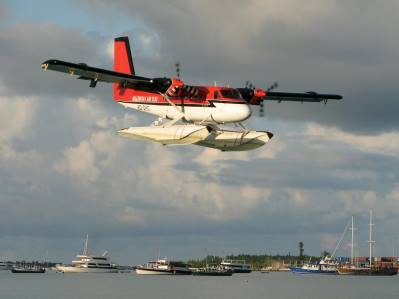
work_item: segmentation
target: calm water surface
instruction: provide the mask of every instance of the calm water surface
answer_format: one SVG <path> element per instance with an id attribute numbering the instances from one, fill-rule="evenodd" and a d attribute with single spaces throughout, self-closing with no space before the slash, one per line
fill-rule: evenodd
<path id="1" fill-rule="evenodd" d="M 294 298 L 298 299 L 305 298 L 310 298 L 368 299 L 399 298 L 399 276 L 389 277 L 365 277 L 306 275 L 301 275 L 289 273 L 275 273 L 263 274 L 256 272 L 249 274 L 236 274 L 231 277 L 160 276 L 141 276 L 133 274 L 65 274 L 50 273 L 42 274 L 15 274 L 5 271 L 0 271 L 0 299 L 34 299 L 38 298 L 45 299 L 83 298 L 88 299 L 113 298 L 167 299 L 216 298 L 220 299 L 269 298 L 283 299 Z"/>

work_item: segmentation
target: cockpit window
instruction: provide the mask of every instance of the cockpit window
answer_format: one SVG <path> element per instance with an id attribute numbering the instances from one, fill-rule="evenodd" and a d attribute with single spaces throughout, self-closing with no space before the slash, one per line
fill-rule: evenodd
<path id="1" fill-rule="evenodd" d="M 239 91 L 235 89 L 221 89 L 220 92 L 223 98 L 240 99 L 242 99 L 241 95 Z"/>

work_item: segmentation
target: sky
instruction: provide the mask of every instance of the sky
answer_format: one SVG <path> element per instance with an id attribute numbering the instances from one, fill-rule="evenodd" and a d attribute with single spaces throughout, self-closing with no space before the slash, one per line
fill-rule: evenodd
<path id="1" fill-rule="evenodd" d="M 305 3 L 292 0 L 151 1 L 105 0 L 42 1 L 0 0 L 0 259 L 43 259 L 46 253 L 49 260 L 69 262 L 82 248 L 85 235 L 89 234 L 89 248 L 96 253 L 109 251 L 114 261 L 123 264 L 139 264 L 160 255 L 176 259 L 200 258 L 208 253 L 218 255 L 246 253 L 255 254 L 298 254 L 298 241 L 304 241 L 306 254 L 318 255 L 324 250 L 332 251 L 351 216 L 355 214 L 357 254 L 367 255 L 368 222 L 369 208 L 374 210 L 375 253 L 381 256 L 392 255 L 397 243 L 399 219 L 399 127 L 397 90 L 399 43 L 397 37 L 399 2 L 388 0 L 379 3 L 367 0 L 310 0 Z M 247 80 L 264 89 L 275 82 L 279 83 L 278 91 L 313 91 L 342 94 L 345 100 L 326 104 L 265 103 L 265 117 L 259 118 L 256 111 L 246 125 L 256 130 L 267 130 L 275 134 L 271 142 L 257 150 L 238 153 L 227 153 L 195 146 L 165 147 L 155 143 L 125 139 L 115 133 L 120 128 L 150 124 L 154 117 L 124 108 L 113 101 L 111 85 L 99 84 L 94 90 L 86 83 L 61 74 L 41 70 L 40 63 L 53 58 L 111 69 L 113 38 L 123 35 L 129 36 L 137 74 L 150 77 L 174 76 L 174 63 L 180 60 L 182 80 L 190 84 L 215 84 L 242 87 Z M 337 255 L 348 255 L 349 237 L 345 239 Z"/>

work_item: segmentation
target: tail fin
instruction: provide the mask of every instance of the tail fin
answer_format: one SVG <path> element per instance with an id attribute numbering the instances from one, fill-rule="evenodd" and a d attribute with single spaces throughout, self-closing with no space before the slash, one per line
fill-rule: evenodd
<path id="1" fill-rule="evenodd" d="M 125 37 L 121 37 L 115 38 L 114 43 L 114 69 L 115 71 L 131 75 L 135 75 L 135 72 L 130 48 L 129 39 L 128 37 L 124 36 Z"/>
<path id="2" fill-rule="evenodd" d="M 114 38 L 114 71 L 124 73 L 130 75 L 135 75 L 135 72 L 130 47 L 129 38 L 126 36 L 122 37 Z M 113 97 L 115 101 L 120 101 L 125 100 L 129 98 L 129 94 L 126 94 L 126 89 L 121 86 L 117 83 L 113 83 Z"/>

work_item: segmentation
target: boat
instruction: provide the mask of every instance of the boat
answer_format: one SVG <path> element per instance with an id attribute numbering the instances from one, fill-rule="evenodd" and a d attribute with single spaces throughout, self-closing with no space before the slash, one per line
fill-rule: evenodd
<path id="1" fill-rule="evenodd" d="M 71 265 L 56 265 L 56 271 L 62 273 L 118 273 L 119 271 L 117 265 L 111 263 L 109 255 L 107 251 L 100 256 L 90 254 L 88 250 L 88 236 L 87 234 L 82 254 L 76 255 L 76 260 L 73 260 Z"/>
<path id="2" fill-rule="evenodd" d="M 12 267 L 11 272 L 14 273 L 45 273 L 46 271 L 47 270 L 43 267 L 39 265 L 25 264 L 21 264 L 23 265 Z"/>
<path id="3" fill-rule="evenodd" d="M 192 274 L 198 276 L 232 276 L 233 273 L 235 273 L 231 270 L 227 270 L 222 267 L 219 265 L 206 265 L 206 267 L 200 268 L 195 268 L 190 270 L 192 270 Z"/>
<path id="4" fill-rule="evenodd" d="M 351 256 L 350 263 L 347 263 L 338 267 L 338 273 L 341 275 L 374 276 L 390 276 L 397 275 L 398 269 L 393 262 L 389 263 L 379 263 L 373 262 L 372 251 L 372 245 L 376 242 L 372 240 L 372 226 L 374 225 L 372 222 L 372 210 L 370 210 L 369 236 L 369 253 L 368 264 L 364 264 L 360 265 L 354 263 L 355 259 L 354 254 L 354 218 L 352 214 L 352 224 L 351 228 L 352 232 L 351 245 Z"/>
<path id="5" fill-rule="evenodd" d="M 11 270 L 13 267 L 13 263 L 11 262 L 0 261 L 0 270 Z"/>
<path id="6" fill-rule="evenodd" d="M 266 267 L 262 267 L 260 270 L 260 272 L 266 274 L 266 273 L 270 273 L 270 271 L 273 271 L 273 267 L 271 266 L 264 266 Z"/>
<path id="7" fill-rule="evenodd" d="M 304 274 L 337 274 L 337 263 L 332 263 L 322 259 L 320 262 L 316 263 L 305 263 L 303 266 L 299 267 L 292 267 L 291 270 L 293 273 Z"/>
<path id="8" fill-rule="evenodd" d="M 338 268 L 338 273 L 341 275 L 356 275 L 361 276 L 359 275 L 370 276 L 393 276 L 398 274 L 398 269 L 395 267 L 383 267 L 372 265 L 371 267 L 369 266 L 360 266 L 352 265 L 348 264 L 350 265 L 344 265 Z"/>
<path id="9" fill-rule="evenodd" d="M 164 259 L 159 259 L 155 261 L 151 261 L 146 263 L 147 264 L 140 265 L 133 267 L 137 274 L 144 275 L 191 275 L 192 271 L 189 269 L 187 264 L 182 262 L 176 261 L 170 261 L 166 258 L 162 258 Z"/>
<path id="10" fill-rule="evenodd" d="M 290 272 L 291 270 L 292 269 L 286 266 L 282 266 L 284 267 L 277 268 L 276 271 L 279 272 Z"/>
<path id="11" fill-rule="evenodd" d="M 221 267 L 226 270 L 230 270 L 234 272 L 235 273 L 251 273 L 251 268 L 249 264 L 247 264 L 245 260 L 223 260 L 220 264 Z"/>

